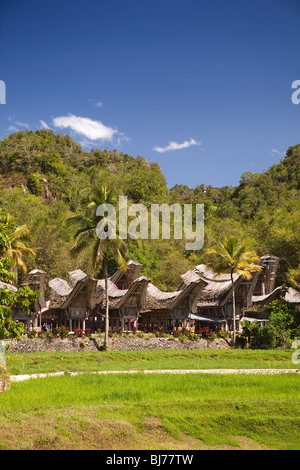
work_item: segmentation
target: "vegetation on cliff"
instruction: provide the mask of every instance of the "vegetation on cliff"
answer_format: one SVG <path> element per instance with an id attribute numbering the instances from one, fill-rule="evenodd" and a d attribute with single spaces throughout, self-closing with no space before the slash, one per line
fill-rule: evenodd
<path id="1" fill-rule="evenodd" d="M 79 268 L 92 275 L 100 274 L 94 272 L 91 250 L 87 249 L 74 259 L 70 255 L 75 233 L 65 222 L 68 218 L 82 214 L 90 195 L 95 187 L 104 186 L 114 190 L 116 195 L 127 195 L 129 204 L 142 203 L 148 206 L 154 203 L 205 204 L 205 247 L 216 245 L 225 236 L 234 236 L 245 241 L 259 255 L 270 253 L 280 258 L 277 285 L 285 283 L 295 286 L 300 279 L 300 145 L 289 148 L 284 159 L 263 173 L 244 172 L 237 187 L 216 188 L 200 184 L 194 188 L 179 184 L 169 189 L 158 164 L 149 162 L 143 157 L 135 157 L 115 151 L 94 149 L 85 151 L 67 135 L 55 134 L 51 131 L 42 129 L 35 132 L 22 131 L 6 136 L 0 144 L 0 206 L 3 211 L 12 215 L 17 225 L 28 227 L 32 237 L 31 247 L 37 255 L 33 259 L 24 252 L 24 261 L 28 268 L 38 267 L 46 271 L 49 277 L 66 277 L 68 271 Z M 205 261 L 205 249 L 195 252 L 185 250 L 185 240 L 128 240 L 128 256 L 144 264 L 142 273 L 150 278 L 158 287 L 168 290 L 178 288 L 181 274 L 195 265 Z M 112 259 L 109 263 L 109 274 L 113 274 L 117 263 Z"/>

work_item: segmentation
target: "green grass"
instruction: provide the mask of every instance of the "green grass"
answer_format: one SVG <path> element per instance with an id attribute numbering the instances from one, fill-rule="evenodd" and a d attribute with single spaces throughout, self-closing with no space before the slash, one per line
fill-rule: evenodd
<path id="1" fill-rule="evenodd" d="M 264 375 L 174 375 L 146 374 L 100 376 L 87 374 L 73 377 L 67 376 L 32 379 L 26 382 L 12 383 L 11 390 L 0 395 L 0 448 L 6 449 L 13 448 L 43 449 L 47 448 L 144 449 L 158 449 L 245 448 L 253 448 L 300 449 L 300 410 L 299 389 L 300 379 L 298 374 Z"/>
<path id="2" fill-rule="evenodd" d="M 299 374 L 254 375 L 186 374 L 182 375 L 162 374 L 131 374 L 97 375 L 88 373 L 83 375 L 51 377 L 12 383 L 10 390 L 0 394 L 0 449 L 115 449 L 186 450 L 209 449 L 300 449 L 300 397 L 299 392 L 300 378 Z M 83 352 L 59 352 L 20 354 L 7 353 L 7 366 L 11 375 L 63 371 L 89 372 L 105 370 L 192 369 L 237 368 L 241 369 L 272 368 L 299 368 L 291 362 L 293 351 L 273 350 L 165 350 Z"/>
<path id="3" fill-rule="evenodd" d="M 7 367 L 11 375 L 64 371 L 81 371 L 122 370 L 134 369 L 138 370 L 171 369 L 202 369 L 237 368 L 241 369 L 264 368 L 298 368 L 298 366 L 292 363 L 292 354 L 294 350 L 289 351 L 279 350 L 232 350 L 158 350 L 136 351 L 114 351 L 92 352 L 85 351 L 75 352 L 50 352 L 44 353 L 40 352 L 23 354 L 19 353 L 7 353 Z"/>
<path id="4" fill-rule="evenodd" d="M 299 399 L 299 391 L 300 377 L 295 374 L 287 374 L 262 376 L 254 375 L 231 375 L 221 376 L 217 374 L 205 375 L 186 374 L 182 375 L 162 374 L 104 375 L 85 374 L 78 376 L 69 376 L 49 377 L 42 379 L 32 379 L 28 381 L 12 384 L 12 388 L 9 393 L 1 395 L 0 402 L 0 409 L 19 409 L 22 402 L 21 409 L 56 407 L 72 405 L 92 405 L 102 403 L 111 403 L 134 402 L 142 404 L 144 402 L 173 402 L 185 400 L 232 399 Z M 21 398 L 26 394 L 26 402 Z"/>

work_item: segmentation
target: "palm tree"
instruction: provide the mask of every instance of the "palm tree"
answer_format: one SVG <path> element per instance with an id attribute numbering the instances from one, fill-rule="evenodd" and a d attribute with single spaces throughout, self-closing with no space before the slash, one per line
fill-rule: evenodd
<path id="1" fill-rule="evenodd" d="M 26 245 L 32 241 L 31 234 L 26 224 L 19 226 L 18 227 L 12 215 L 2 212 L 0 214 L 0 255 L 8 258 L 9 260 L 14 262 L 12 270 L 16 272 L 18 267 L 26 274 L 27 268 L 23 258 L 24 254 L 35 258 L 36 254 L 33 249 Z"/>
<path id="2" fill-rule="evenodd" d="M 244 321 L 242 324 L 243 331 L 242 334 L 247 340 L 248 344 L 250 344 L 251 338 L 257 331 L 259 327 L 257 319 L 253 321 L 245 320 Z"/>
<path id="3" fill-rule="evenodd" d="M 116 199 L 113 191 L 108 191 L 106 187 L 99 187 L 94 190 L 86 206 L 85 214 L 67 218 L 67 224 L 71 226 L 76 226 L 78 229 L 74 236 L 75 240 L 75 244 L 71 250 L 71 255 L 76 256 L 88 247 L 92 246 L 92 261 L 95 272 L 99 272 L 99 268 L 102 268 L 105 281 L 105 330 L 104 349 L 107 348 L 109 321 L 109 308 L 108 285 L 108 258 L 112 257 L 117 260 L 118 265 L 127 270 L 126 255 L 127 246 L 125 242 L 118 237 L 114 239 L 110 238 L 100 239 L 97 235 L 97 226 L 100 219 L 96 212 L 98 207 L 103 204 L 114 204 Z"/>
<path id="4" fill-rule="evenodd" d="M 253 271 L 261 271 L 261 267 L 256 264 L 259 260 L 259 258 L 256 253 L 248 248 L 246 244 L 239 242 L 237 238 L 229 236 L 223 242 L 219 242 L 217 248 L 210 248 L 206 251 L 208 256 L 212 260 L 208 263 L 217 275 L 229 273 L 232 286 L 233 314 L 233 344 L 235 344 L 236 336 L 235 326 L 236 312 L 235 297 L 234 274 L 242 275 L 243 278 L 247 279 L 251 279 Z"/>

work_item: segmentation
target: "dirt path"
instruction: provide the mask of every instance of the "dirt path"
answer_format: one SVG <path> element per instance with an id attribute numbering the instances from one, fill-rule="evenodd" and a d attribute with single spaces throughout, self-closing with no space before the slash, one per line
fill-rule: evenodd
<path id="1" fill-rule="evenodd" d="M 99 374 L 103 375 L 114 374 L 151 374 L 155 373 L 160 374 L 255 374 L 259 375 L 268 374 L 277 374 L 296 373 L 300 373 L 300 369 L 203 369 L 181 370 L 172 369 L 168 370 L 134 370 L 116 371 L 112 370 L 108 371 L 82 372 L 64 372 L 42 373 L 36 374 L 14 375 L 10 377 L 11 382 L 17 382 L 31 379 L 32 378 L 43 378 L 53 376 L 57 376 L 66 375 L 73 376 L 87 374 Z"/>

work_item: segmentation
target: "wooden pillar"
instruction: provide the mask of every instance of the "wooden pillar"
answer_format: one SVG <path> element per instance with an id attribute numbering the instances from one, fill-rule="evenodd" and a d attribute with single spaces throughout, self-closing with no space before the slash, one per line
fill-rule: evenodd
<path id="1" fill-rule="evenodd" d="M 69 331 L 72 332 L 73 331 L 72 326 L 72 319 L 69 319 Z"/>

